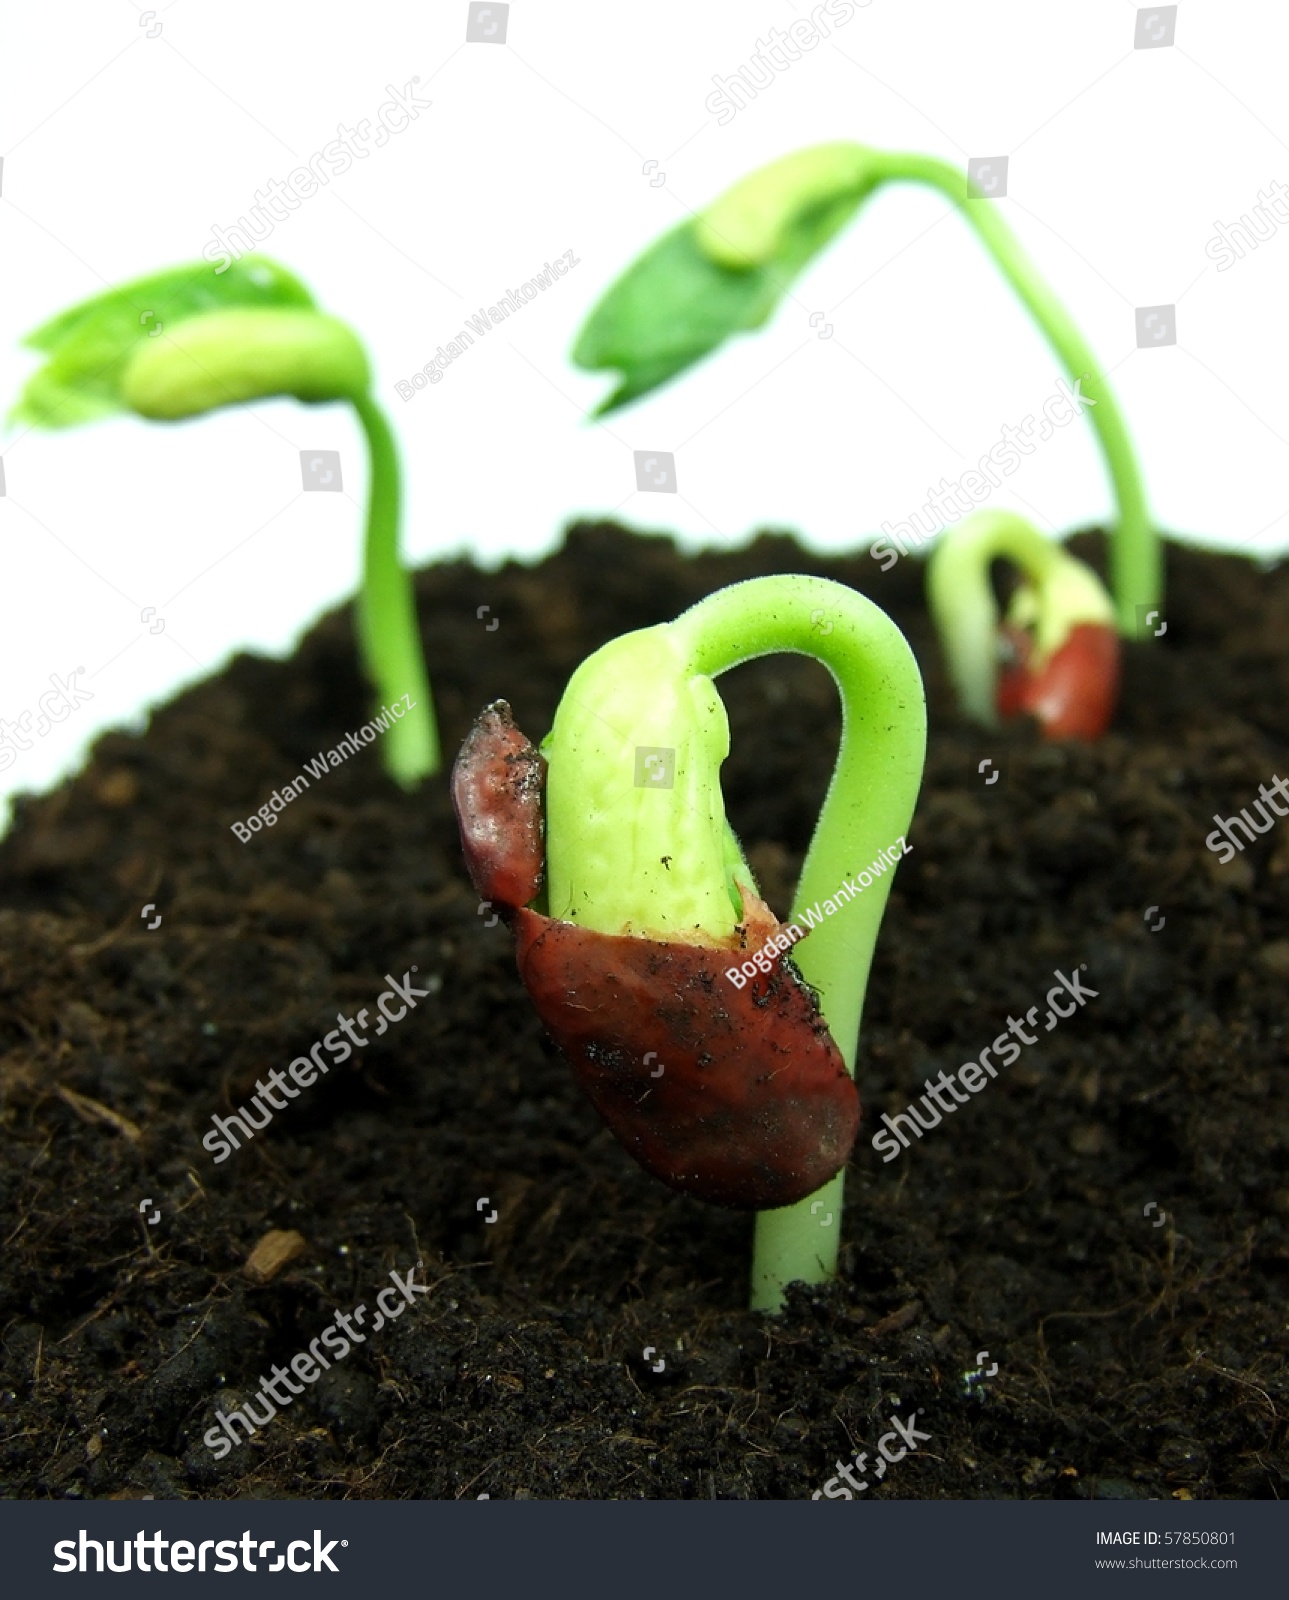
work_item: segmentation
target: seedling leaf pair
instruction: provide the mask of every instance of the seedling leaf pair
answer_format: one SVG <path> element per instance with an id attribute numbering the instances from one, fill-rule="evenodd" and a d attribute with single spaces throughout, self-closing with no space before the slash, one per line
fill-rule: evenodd
<path id="1" fill-rule="evenodd" d="M 621 384 L 597 410 L 604 415 L 648 393 L 719 347 L 731 335 L 761 327 L 770 317 L 794 277 L 852 217 L 866 190 L 866 164 L 836 158 L 849 147 L 827 146 L 766 168 L 767 192 L 740 196 L 736 188 L 722 216 L 719 208 L 662 236 L 620 277 L 592 312 L 573 350 L 573 362 L 588 370 L 613 369 L 623 374 Z"/>
<path id="2" fill-rule="evenodd" d="M 360 656 L 380 704 L 406 699 L 410 712 L 392 726 L 380 745 L 386 770 L 404 787 L 412 787 L 439 767 L 438 739 L 410 581 L 398 554 L 401 486 L 397 451 L 387 421 L 370 396 L 371 370 L 362 344 L 347 324 L 318 310 L 308 290 L 285 269 L 262 257 L 248 256 L 219 272 L 206 262 L 187 265 L 139 279 L 75 306 L 44 323 L 25 342 L 48 357 L 24 387 L 12 420 L 57 430 L 127 412 L 161 422 L 191 418 L 228 405 L 281 396 L 312 404 L 341 400 L 351 403 L 367 438 L 371 467 L 363 579 L 356 606 Z"/>
<path id="3" fill-rule="evenodd" d="M 25 338 L 24 344 L 49 358 L 28 380 L 10 420 L 47 429 L 67 428 L 133 409 L 123 393 L 123 376 L 133 357 L 164 339 L 167 331 L 200 314 L 240 308 L 268 309 L 313 308 L 314 302 L 304 285 L 286 270 L 265 258 L 248 255 L 217 277 L 209 264 L 196 263 L 149 275 L 95 297 L 56 315 Z"/>
<path id="4" fill-rule="evenodd" d="M 610 287 L 589 318 L 573 350 L 573 362 L 588 370 L 613 369 L 621 380 L 600 411 L 611 411 L 650 392 L 717 348 L 729 336 L 763 326 L 796 275 L 853 216 L 865 198 L 884 182 L 913 182 L 930 186 L 949 200 L 971 226 L 1084 395 L 1118 504 L 1118 525 L 1110 552 L 1118 629 L 1127 637 L 1144 637 L 1141 608 L 1160 605 L 1163 577 L 1157 534 L 1150 520 L 1136 459 L 1116 399 L 1089 346 L 1008 227 L 997 203 L 972 195 L 963 172 L 933 157 L 836 142 L 797 152 L 750 174 L 695 218 L 652 246 Z"/>

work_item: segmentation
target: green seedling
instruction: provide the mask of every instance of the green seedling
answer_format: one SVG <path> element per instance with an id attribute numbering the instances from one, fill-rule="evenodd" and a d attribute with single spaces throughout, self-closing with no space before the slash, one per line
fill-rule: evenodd
<path id="1" fill-rule="evenodd" d="M 353 406 L 369 445 L 370 482 L 362 582 L 356 610 L 361 662 L 379 703 L 392 704 L 405 695 L 411 708 L 380 741 L 386 771 L 407 789 L 438 770 L 441 756 L 410 578 L 398 555 L 401 487 L 397 449 L 388 422 L 371 396 L 370 368 L 363 346 L 348 325 L 318 309 L 301 281 L 267 258 L 247 256 L 218 273 L 206 262 L 184 266 L 139 279 L 68 309 L 32 332 L 24 342 L 47 358 L 27 382 L 11 419 L 44 429 L 61 429 L 124 413 L 170 423 L 261 398 L 292 397 L 310 405 L 345 400 Z"/>
<path id="2" fill-rule="evenodd" d="M 1047 739 L 1095 739 L 1103 735 L 1113 713 L 1119 684 L 1120 650 L 1111 598 L 1095 573 L 1020 517 L 1008 512 L 984 510 L 971 514 L 940 536 L 926 567 L 929 604 L 961 708 L 967 716 L 987 728 L 1018 714 L 1034 716 Z M 1000 616 L 990 581 L 990 564 L 999 558 L 1012 562 L 1022 573 L 1004 621 Z"/>
<path id="3" fill-rule="evenodd" d="M 623 635 L 600 649 L 573 674 L 539 754 L 516 728 L 504 701 L 485 710 L 456 761 L 452 792 L 473 883 L 511 923 L 521 976 L 539 1013 L 611 1130 L 643 1166 L 666 1183 L 710 1202 L 757 1211 L 751 1304 L 777 1310 L 789 1281 L 822 1282 L 834 1275 L 841 1229 L 843 1172 L 860 1120 L 853 1078 L 863 1000 L 879 925 L 919 788 L 925 749 L 925 704 L 918 667 L 902 635 L 881 609 L 845 586 L 817 578 L 788 576 L 747 581 L 710 595 L 674 622 Z M 838 757 L 787 925 L 766 908 L 725 812 L 718 773 L 729 749 L 728 721 L 713 679 L 743 662 L 778 650 L 809 655 L 830 669 L 841 695 L 842 731 Z"/>
<path id="4" fill-rule="evenodd" d="M 969 223 L 1088 400 L 1116 500 L 1118 516 L 1110 555 L 1118 630 L 1127 637 L 1149 637 L 1141 608 L 1160 606 L 1163 577 L 1159 545 L 1127 430 L 1110 386 L 1086 342 L 1007 226 L 996 204 L 973 194 L 962 171 L 933 157 L 839 142 L 795 152 L 747 176 L 704 211 L 660 238 L 613 284 L 591 314 L 574 347 L 573 362 L 587 370 L 616 370 L 621 382 L 599 409 L 602 415 L 641 397 L 709 354 L 732 335 L 764 326 L 797 275 L 854 216 L 865 200 L 885 182 L 912 182 L 931 186 L 952 203 Z"/>

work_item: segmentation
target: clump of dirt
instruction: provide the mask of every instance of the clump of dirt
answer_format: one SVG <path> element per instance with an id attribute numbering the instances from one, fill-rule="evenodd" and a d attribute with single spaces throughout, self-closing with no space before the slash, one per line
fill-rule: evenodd
<path id="1" fill-rule="evenodd" d="M 503 926 L 489 926 L 465 875 L 443 781 L 407 796 L 387 781 L 371 748 L 314 782 L 246 844 L 230 831 L 367 715 L 348 610 L 324 618 L 287 662 L 244 657 L 155 713 L 144 735 L 100 738 L 85 771 L 49 796 L 22 799 L 0 853 L 0 1177 L 5 1246 L 0 1272 L 0 1492 L 11 1497 L 804 1497 L 912 1413 L 926 1440 L 862 1493 L 902 1497 L 1282 1497 L 1286 1491 L 1286 1280 L 1289 1275 L 1289 819 L 1222 867 L 1204 837 L 1289 767 L 1289 570 L 1171 549 L 1166 636 L 1130 652 L 1114 731 L 1096 746 L 1042 744 L 1028 726 L 985 737 L 959 723 L 930 633 L 916 564 L 822 559 L 769 534 L 741 552 L 681 558 L 670 540 L 579 525 L 549 561 L 486 573 L 460 562 L 420 573 L 417 597 L 447 749 L 497 696 L 539 738 L 576 663 L 616 633 L 666 620 L 725 582 L 786 570 L 829 575 L 869 593 L 907 632 L 927 679 L 932 728 L 925 785 L 879 941 L 857 1072 L 865 1116 L 848 1183 L 841 1279 L 767 1320 L 743 1309 L 751 1222 L 673 1194 L 640 1172 L 600 1125 L 530 1014 Z M 724 774 L 729 811 L 775 911 L 784 915 L 836 749 L 836 692 L 820 667 L 780 655 L 723 677 L 734 746 Z M 1097 995 L 955 1115 L 888 1164 L 870 1146 L 875 1124 L 978 1051 L 1076 966 Z M 279 1071 L 409 972 L 433 993 L 276 1112 L 269 1127 L 217 1164 L 202 1137 Z M 361 1301 L 367 1334 L 222 1460 L 202 1438 L 261 1384 Z M 413 1269 L 404 1315 L 375 1330 L 375 1295 Z"/>

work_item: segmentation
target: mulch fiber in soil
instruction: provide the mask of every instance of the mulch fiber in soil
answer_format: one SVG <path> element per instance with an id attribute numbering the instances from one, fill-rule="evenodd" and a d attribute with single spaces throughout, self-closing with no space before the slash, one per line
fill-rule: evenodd
<path id="1" fill-rule="evenodd" d="M 326 617 L 284 663 L 246 656 L 153 714 L 145 734 L 101 737 L 84 772 L 48 796 L 21 799 L 0 853 L 0 1359 L 0 1493 L 12 1497 L 807 1497 L 902 1416 L 928 1437 L 864 1492 L 894 1497 L 1284 1497 L 1289 1249 L 1289 818 L 1222 867 L 1204 837 L 1289 769 L 1289 571 L 1173 548 L 1164 637 L 1128 651 L 1121 710 L 1098 746 L 1042 744 L 1028 725 L 984 736 L 957 719 L 924 611 L 920 565 L 814 557 L 779 535 L 735 553 L 682 558 L 668 539 L 582 525 L 540 566 L 438 565 L 418 575 L 420 617 L 448 751 L 484 704 L 502 695 L 537 739 L 578 661 L 615 634 L 663 621 L 728 581 L 793 569 L 835 577 L 868 593 L 906 630 L 926 676 L 932 728 L 925 783 L 877 948 L 857 1069 L 866 1118 L 850 1165 L 840 1278 L 768 1320 L 744 1309 L 751 1220 L 671 1193 L 637 1169 L 601 1126 L 527 1006 L 504 926 L 490 925 L 467 881 L 442 778 L 407 796 L 385 779 L 371 747 L 316 781 L 245 844 L 230 830 L 368 715 L 347 611 Z M 839 722 L 834 686 L 814 662 L 778 655 L 721 679 L 733 731 L 726 801 L 771 906 L 783 917 L 831 767 Z M 1076 967 L 1096 996 L 899 1158 L 884 1164 L 870 1143 L 876 1125 L 985 1046 Z M 218 1164 L 201 1138 L 287 1065 L 407 973 L 428 994 Z M 294 1356 L 364 1302 L 367 1335 L 221 1460 L 202 1436 Z M 375 1295 L 408 1269 L 427 1290 L 376 1331 Z"/>

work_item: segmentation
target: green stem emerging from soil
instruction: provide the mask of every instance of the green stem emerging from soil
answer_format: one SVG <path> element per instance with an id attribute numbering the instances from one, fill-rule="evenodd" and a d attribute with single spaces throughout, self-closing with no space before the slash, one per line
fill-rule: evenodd
<path id="1" fill-rule="evenodd" d="M 621 637 L 583 663 L 568 686 L 547 741 L 547 885 L 549 913 L 602 932 L 702 942 L 732 941 L 742 904 L 735 885 L 753 880 L 723 813 L 718 770 L 729 748 L 727 719 L 711 679 L 742 663 L 777 650 L 805 654 L 827 666 L 841 691 L 842 731 L 836 766 L 801 875 L 793 912 L 830 896 L 906 833 L 920 783 L 925 746 L 925 705 L 919 670 L 904 638 L 881 610 L 856 592 L 827 580 L 794 575 L 753 580 L 718 591 L 670 624 Z M 864 993 L 890 880 L 887 872 L 793 947 L 795 963 L 813 989 L 836 1044 L 853 1076 Z M 787 1282 L 824 1282 L 836 1272 L 843 1178 L 841 1173 L 813 1198 L 758 1217 L 752 1276 L 752 1307 L 778 1310 Z"/>
<path id="2" fill-rule="evenodd" d="M 1049 539 L 1016 513 L 983 509 L 966 517 L 938 539 L 927 565 L 928 602 L 960 705 L 967 716 L 985 728 L 998 725 L 997 696 L 999 666 L 997 645 L 999 616 L 989 577 L 990 562 L 1003 557 L 1016 564 L 1027 580 L 1023 598 L 1034 607 L 1036 664 L 1045 661 L 1078 623 L 1114 624 L 1111 599 L 1090 568 Z"/>
<path id="3" fill-rule="evenodd" d="M 356 604 L 358 637 L 363 666 L 380 702 L 392 706 L 406 695 L 411 707 L 384 735 L 384 763 L 389 774 L 406 789 L 439 770 L 440 752 L 436 723 L 420 638 L 412 581 L 399 556 L 401 478 L 397 449 L 387 421 L 375 402 L 363 393 L 352 400 L 369 446 L 370 478 L 363 579 Z"/>

